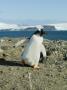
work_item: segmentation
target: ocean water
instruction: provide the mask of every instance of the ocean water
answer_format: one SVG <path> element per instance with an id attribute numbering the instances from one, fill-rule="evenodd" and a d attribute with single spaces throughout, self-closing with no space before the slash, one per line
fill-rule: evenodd
<path id="1" fill-rule="evenodd" d="M 12 37 L 16 38 L 17 37 L 28 37 L 28 38 L 32 36 L 32 34 L 36 31 L 0 31 L 0 37 Z M 47 33 L 48 34 L 44 35 L 44 38 L 52 40 L 67 40 L 67 31 L 46 31 Z"/>

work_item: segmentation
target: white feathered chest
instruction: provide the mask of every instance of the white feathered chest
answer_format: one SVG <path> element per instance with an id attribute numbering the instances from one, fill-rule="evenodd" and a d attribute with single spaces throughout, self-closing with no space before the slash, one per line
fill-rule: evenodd
<path id="1" fill-rule="evenodd" d="M 24 50 L 22 56 L 21 54 L 21 58 L 25 60 L 25 62 L 29 64 L 30 65 L 38 64 L 40 56 L 40 52 L 41 52 L 43 48 L 42 49 L 43 44 L 42 46 L 43 39 L 44 38 L 36 35 L 33 35 L 30 40 L 28 44 L 26 46 Z"/>

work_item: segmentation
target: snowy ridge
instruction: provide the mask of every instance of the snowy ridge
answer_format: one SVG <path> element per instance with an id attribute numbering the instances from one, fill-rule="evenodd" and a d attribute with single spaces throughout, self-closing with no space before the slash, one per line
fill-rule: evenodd
<path id="1" fill-rule="evenodd" d="M 45 28 L 43 26 L 45 25 L 37 25 L 31 26 L 33 25 L 29 26 L 31 25 L 23 25 L 13 24 L 1 23 L 0 24 L 0 30 L 4 30 L 8 29 L 12 31 L 14 30 L 18 30 L 22 29 L 23 30 L 29 28 L 36 28 L 40 30 L 41 28 Z M 59 30 L 57 31 L 62 30 L 67 30 L 67 23 L 61 23 L 57 24 L 45 24 L 46 26 L 50 25 L 48 26 L 54 26 L 56 30 Z"/>
<path id="2" fill-rule="evenodd" d="M 67 23 L 60 23 L 58 24 L 50 24 L 51 26 L 55 26 L 56 30 L 67 30 Z"/>
<path id="3" fill-rule="evenodd" d="M 12 24 L 0 23 L 0 29 L 14 29 L 19 27 L 15 24 Z"/>
<path id="4" fill-rule="evenodd" d="M 0 24 L 0 30 L 10 29 L 11 31 L 14 30 L 25 29 L 31 27 L 31 28 L 35 26 L 28 26 L 30 25 L 26 26 L 28 25 L 23 25 L 13 24 L 1 23 Z"/>

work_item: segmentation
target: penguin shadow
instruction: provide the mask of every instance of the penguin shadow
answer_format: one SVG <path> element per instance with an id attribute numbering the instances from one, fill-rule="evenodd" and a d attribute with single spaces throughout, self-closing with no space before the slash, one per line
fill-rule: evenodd
<path id="1" fill-rule="evenodd" d="M 9 61 L 3 58 L 0 58 L 0 66 L 12 66 L 25 67 L 32 67 L 26 64 L 24 64 L 24 65 L 19 62 L 21 61 Z M 39 63 L 43 63 L 43 59 L 41 60 L 40 61 Z"/>
<path id="2" fill-rule="evenodd" d="M 13 66 L 26 67 L 32 67 L 26 64 L 24 64 L 24 65 L 19 62 L 21 61 L 9 61 L 4 58 L 0 58 L 0 65 L 5 66 Z M 40 59 L 39 63 L 43 63 L 44 60 L 43 55 L 44 54 L 40 53 Z M 5 54 L 2 55 L 5 56 Z"/>
<path id="3" fill-rule="evenodd" d="M 22 64 L 21 65 L 19 61 L 7 61 L 6 59 L 2 58 L 0 58 L 0 65 L 5 66 L 17 66 L 24 67 Z"/>

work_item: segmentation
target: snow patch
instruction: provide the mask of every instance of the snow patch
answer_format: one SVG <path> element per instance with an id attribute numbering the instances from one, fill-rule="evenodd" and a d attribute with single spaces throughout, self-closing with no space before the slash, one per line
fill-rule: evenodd
<path id="1" fill-rule="evenodd" d="M 60 23 L 58 24 L 51 24 L 49 25 L 55 26 L 56 30 L 67 30 L 67 23 Z"/>

